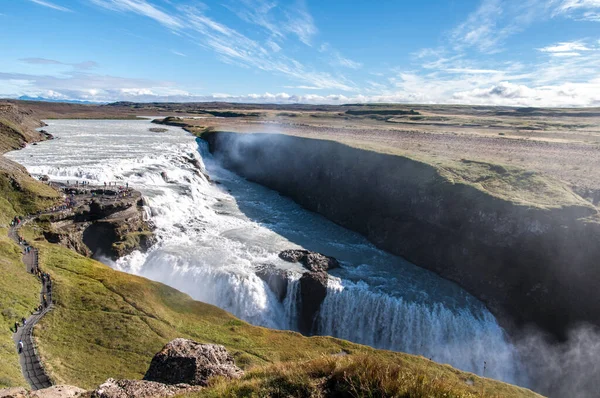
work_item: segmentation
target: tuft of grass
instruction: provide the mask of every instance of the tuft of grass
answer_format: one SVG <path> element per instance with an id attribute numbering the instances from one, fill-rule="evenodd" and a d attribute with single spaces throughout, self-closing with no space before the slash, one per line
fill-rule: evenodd
<path id="1" fill-rule="evenodd" d="M 485 397 L 540 397 L 531 391 L 456 371 L 450 367 L 431 362 L 410 360 L 394 357 L 391 353 L 381 352 L 373 352 L 336 356 L 323 356 L 314 360 L 283 363 L 257 367 L 248 371 L 242 379 L 232 381 L 222 378 L 214 378 L 206 389 L 182 396 L 193 398 L 218 397 L 338 397 L 342 398 L 362 397 L 451 398 L 469 398 L 482 397 L 482 390 Z"/>

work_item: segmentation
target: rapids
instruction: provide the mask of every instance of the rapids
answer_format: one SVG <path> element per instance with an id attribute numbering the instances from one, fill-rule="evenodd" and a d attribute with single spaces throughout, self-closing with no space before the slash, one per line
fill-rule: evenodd
<path id="1" fill-rule="evenodd" d="M 485 376 L 521 384 L 525 383 L 515 350 L 490 312 L 480 302 L 456 285 L 408 262 L 378 249 L 360 235 L 340 227 L 318 215 L 305 210 L 291 200 L 261 186 L 249 182 L 222 167 L 208 152 L 205 144 L 178 128 L 170 127 L 163 133 L 150 132 L 149 120 L 120 121 L 94 120 L 53 120 L 45 129 L 57 138 L 6 155 L 23 165 L 35 176 L 48 175 L 54 180 L 85 181 L 98 184 L 109 181 L 127 182 L 144 194 L 148 213 L 156 227 L 157 243 L 146 253 L 136 252 L 113 263 L 100 257 L 112 267 L 162 282 L 189 294 L 195 299 L 216 305 L 253 324 L 280 329 L 296 329 L 300 267 L 280 260 L 277 255 L 283 249 L 304 248 L 336 257 L 344 266 L 331 272 L 327 296 L 320 311 L 317 334 L 335 336 L 375 347 L 418 354 L 481 375 L 486 361 Z M 282 303 L 255 273 L 257 266 L 271 264 L 291 271 L 286 298 Z M 189 158 L 197 159 L 211 179 L 212 183 L 190 163 Z"/>

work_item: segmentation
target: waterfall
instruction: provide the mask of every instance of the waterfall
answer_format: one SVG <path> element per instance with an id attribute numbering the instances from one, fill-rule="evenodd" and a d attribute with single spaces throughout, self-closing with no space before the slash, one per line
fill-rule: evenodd
<path id="1" fill-rule="evenodd" d="M 317 327 L 319 334 L 330 335 L 375 347 L 417 354 L 479 374 L 483 373 L 483 363 L 487 362 L 486 376 L 514 382 L 518 372 L 517 359 L 497 322 L 484 306 L 454 284 L 376 248 L 363 237 L 336 225 L 269 190 L 247 181 L 226 170 L 201 145 L 200 152 L 193 136 L 171 126 L 168 133 L 149 133 L 149 121 L 52 121 L 47 131 L 62 139 L 42 143 L 8 155 L 23 165 L 34 175 L 49 175 L 52 179 L 69 180 L 85 179 L 96 185 L 106 181 L 126 181 L 145 196 L 145 207 L 156 229 L 157 243 L 146 253 L 135 252 L 110 265 L 118 269 L 165 283 L 201 301 L 216 305 L 253 324 L 272 328 L 298 330 L 300 269 L 295 269 L 278 258 L 279 251 L 292 248 L 305 248 L 337 257 L 344 266 L 332 272 L 338 277 L 330 277 L 327 295 L 320 310 Z M 282 302 L 256 273 L 259 266 L 266 264 L 285 271 L 288 279 L 285 297 Z M 204 167 L 216 183 L 211 185 L 193 165 Z"/>
<path id="2" fill-rule="evenodd" d="M 450 364 L 461 369 L 481 375 L 486 362 L 486 376 L 513 382 L 517 382 L 517 374 L 515 370 L 516 354 L 513 348 L 509 345 L 503 332 L 489 312 L 475 314 L 468 309 L 451 310 L 442 304 L 426 305 L 407 301 L 381 293 L 373 292 L 364 282 L 352 283 L 331 277 L 328 284 L 328 293 L 322 305 L 318 322 L 319 334 L 334 336 L 378 348 L 406 352 L 427 357 L 437 362 Z"/>

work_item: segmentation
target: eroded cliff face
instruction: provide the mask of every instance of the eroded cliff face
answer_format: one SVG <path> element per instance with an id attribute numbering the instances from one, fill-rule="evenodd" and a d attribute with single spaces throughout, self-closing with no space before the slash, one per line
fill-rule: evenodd
<path id="1" fill-rule="evenodd" d="M 361 233 L 380 247 L 456 282 L 487 304 L 507 327 L 534 324 L 562 339 L 569 326 L 583 321 L 600 325 L 600 266 L 600 223 L 596 209 L 558 186 L 550 188 L 530 173 L 515 174 L 515 182 L 506 176 L 507 169 L 493 165 L 478 163 L 490 176 L 470 181 L 453 177 L 453 173 L 440 167 L 400 156 L 384 154 L 355 148 L 336 142 L 277 135 L 212 132 L 204 135 L 212 152 L 229 168 L 247 178 L 285 194 L 308 209 L 320 213 L 338 224 Z M 529 203 L 515 192 L 513 200 L 485 191 L 497 181 L 510 181 L 501 187 L 503 192 L 514 186 L 529 184 Z"/>
<path id="2" fill-rule="evenodd" d="M 143 204 L 142 194 L 134 190 L 128 190 L 124 196 L 115 190 L 105 189 L 82 189 L 70 188 L 65 191 L 77 204 L 73 208 L 47 215 L 40 216 L 39 220 L 45 224 L 44 236 L 50 243 L 57 243 L 76 251 L 85 256 L 104 256 L 115 260 L 136 250 L 146 251 L 155 241 L 150 222 L 146 219 Z"/>

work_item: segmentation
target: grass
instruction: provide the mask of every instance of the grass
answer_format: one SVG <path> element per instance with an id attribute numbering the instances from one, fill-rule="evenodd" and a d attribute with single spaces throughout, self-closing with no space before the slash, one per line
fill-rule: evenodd
<path id="1" fill-rule="evenodd" d="M 420 153 L 409 152 L 395 147 L 361 141 L 333 139 L 333 140 L 352 147 L 406 158 L 435 168 L 438 174 L 452 184 L 461 184 L 472 187 L 479 191 L 500 199 L 523 205 L 544 208 L 558 208 L 566 206 L 576 206 L 589 209 L 594 211 L 590 203 L 578 196 L 561 181 L 546 175 L 519 167 L 485 161 L 462 159 L 458 161 L 430 156 Z"/>
<path id="2" fill-rule="evenodd" d="M 38 304 L 38 296 L 41 286 L 35 277 L 27 273 L 24 265 L 21 260 L 21 249 L 8 236 L 8 224 L 15 215 L 33 212 L 46 207 L 55 201 L 58 194 L 50 188 L 36 181 L 25 175 L 0 171 L 0 321 L 0 388 L 4 387 L 26 385 L 25 381 L 22 376 L 17 353 L 12 338 L 12 330 L 15 321 L 19 321 L 23 317 L 27 317 Z"/>
<path id="3" fill-rule="evenodd" d="M 39 303 L 38 295 L 41 287 L 37 279 L 32 275 L 27 273 L 21 259 L 21 250 L 7 235 L 7 229 L 3 227 L 0 231 L 0 276 L 0 388 L 22 385 L 26 384 L 21 373 L 18 355 L 12 337 L 12 331 L 15 321 L 20 321 L 22 317 L 27 317 Z"/>
<path id="4" fill-rule="evenodd" d="M 7 119 L 5 118 L 0 118 L 0 153 L 19 148 L 24 139 L 23 133 L 19 127 Z"/>
<path id="5" fill-rule="evenodd" d="M 485 379 L 480 379 L 453 369 L 448 366 L 395 357 L 391 353 L 373 352 L 336 356 L 323 356 L 314 360 L 275 364 L 252 369 L 240 380 L 231 381 L 221 378 L 213 379 L 207 389 L 184 396 L 197 398 L 212 397 L 340 397 L 372 397 L 441 398 L 500 397 L 539 397 L 529 390 L 520 390 L 505 384 L 493 383 Z"/>

